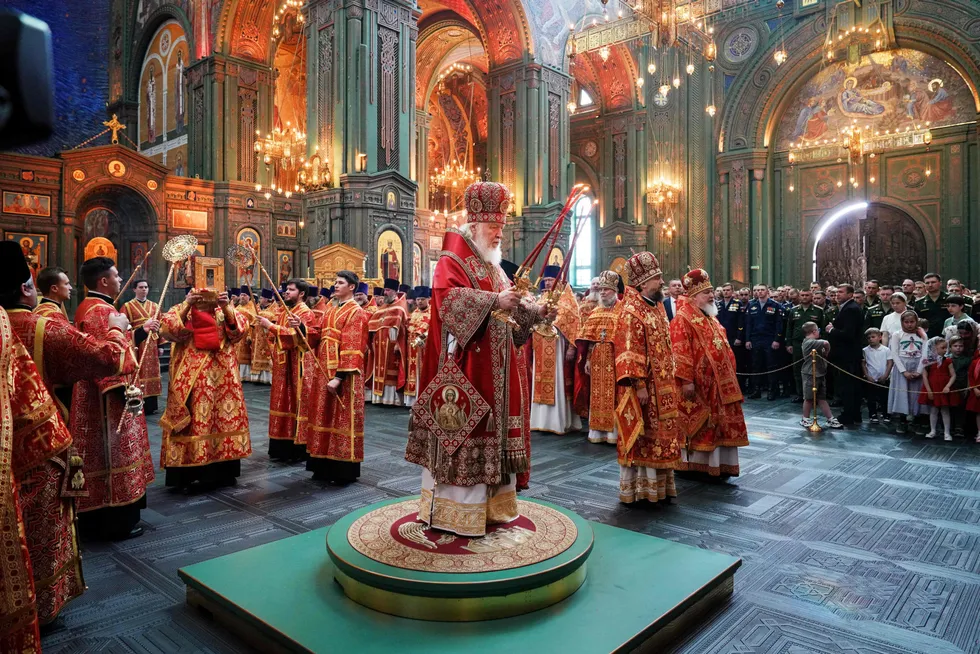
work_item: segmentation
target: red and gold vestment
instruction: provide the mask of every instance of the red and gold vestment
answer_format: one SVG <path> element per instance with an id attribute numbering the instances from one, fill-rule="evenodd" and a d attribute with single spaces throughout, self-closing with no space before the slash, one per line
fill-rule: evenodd
<path id="1" fill-rule="evenodd" d="M 430 308 L 423 310 L 416 309 L 411 315 L 409 320 L 407 341 L 408 345 L 408 356 L 407 377 L 405 389 L 405 396 L 417 396 L 420 389 L 417 388 L 418 382 L 419 368 L 424 355 L 431 314 Z"/>
<path id="2" fill-rule="evenodd" d="M 143 397 L 161 396 L 162 392 L 161 371 L 159 356 L 159 340 L 147 334 L 142 328 L 146 321 L 154 317 L 157 311 L 157 303 L 149 300 L 141 302 L 137 299 L 133 299 L 123 305 L 123 311 L 129 320 L 133 331 L 134 341 L 137 347 L 137 357 L 143 356 L 144 349 L 151 348 L 146 353 L 140 372 L 138 385 L 143 391 Z"/>
<path id="3" fill-rule="evenodd" d="M 617 442 L 618 463 L 625 468 L 646 468 L 671 471 L 679 467 L 682 442 L 678 424 L 678 394 L 675 382 L 668 321 L 662 303 L 651 304 L 634 288 L 626 288 L 620 310 L 620 319 L 614 336 L 617 386 L 617 423 L 620 427 Z M 621 473 L 621 500 L 628 502 L 638 499 L 661 499 L 674 493 L 672 475 L 665 479 L 657 478 L 658 488 L 652 488 L 653 480 L 649 479 L 629 489 L 624 489 Z M 636 401 L 636 390 L 646 388 L 649 398 L 646 406 L 640 407 Z"/>
<path id="4" fill-rule="evenodd" d="M 528 378 L 517 373 L 526 371 L 517 361 L 519 357 L 515 344 L 527 341 L 533 314 L 521 307 L 513 315 L 523 327 L 516 333 L 505 323 L 491 317 L 498 293 L 509 286 L 505 276 L 497 268 L 480 260 L 465 237 L 451 229 L 445 235 L 442 255 L 438 261 L 433 280 L 430 322 L 426 349 L 422 364 L 420 388 L 424 390 L 438 373 L 441 363 L 447 359 L 449 339 L 454 341 L 452 358 L 464 377 L 490 406 L 489 414 L 462 439 L 462 443 L 450 452 L 431 431 L 416 423 L 410 432 L 406 460 L 428 468 L 438 483 L 468 486 L 479 484 L 495 485 L 500 483 L 502 475 L 520 472 L 530 467 L 525 453 L 524 436 L 529 430 L 529 408 L 526 404 Z M 417 404 L 413 409 L 413 418 L 419 409 Z"/>
<path id="5" fill-rule="evenodd" d="M 239 365 L 250 366 L 253 358 L 253 342 L 255 340 L 255 325 L 257 320 L 258 312 L 255 302 L 250 299 L 245 303 L 235 307 L 236 313 L 244 316 L 246 325 L 243 337 L 236 340 L 234 344 L 234 348 L 236 356 L 236 360 Z M 250 368 L 249 372 L 256 372 Z"/>
<path id="6" fill-rule="evenodd" d="M 273 378 L 270 401 L 269 422 L 269 439 L 295 442 L 299 433 L 299 425 L 303 401 L 302 394 L 304 386 L 303 380 L 306 373 L 306 356 L 309 352 L 305 346 L 302 337 L 297 330 L 288 326 L 289 312 L 282 310 L 278 316 L 276 322 L 269 328 L 267 337 L 270 341 L 273 361 Z M 315 313 L 301 301 L 291 308 L 292 314 L 299 318 L 305 327 L 308 339 L 315 326 Z"/>
<path id="7" fill-rule="evenodd" d="M 310 396 L 306 401 L 309 408 L 306 445 L 310 457 L 352 462 L 363 462 L 364 398 L 364 352 L 366 348 L 368 314 L 351 298 L 341 304 L 329 303 L 322 317 L 317 335 L 311 342 L 316 351 L 316 355 L 329 378 L 325 378 L 314 366 L 306 372 L 313 380 Z M 327 383 L 335 377 L 342 377 L 336 396 L 327 390 Z"/>
<path id="8" fill-rule="evenodd" d="M 33 495 L 50 491 L 45 487 L 47 475 L 43 473 L 40 487 L 34 477 L 48 467 L 51 459 L 70 446 L 72 438 L 30 355 L 14 334 L 7 314 L 0 309 L 0 651 L 33 654 L 41 652 L 37 619 L 52 607 L 48 604 L 38 605 L 32 565 L 32 534 L 25 530 L 27 520 L 44 519 L 43 515 L 32 515 L 33 505 L 48 505 Z M 77 583 L 81 585 L 81 573 L 77 570 Z M 68 558 L 70 564 L 78 559 Z"/>
<path id="9" fill-rule="evenodd" d="M 573 410 L 580 416 L 584 418 L 588 415 L 590 399 L 590 391 L 589 386 L 590 382 L 589 375 L 585 373 L 584 368 L 586 357 L 578 353 L 574 371 L 573 400 Z M 580 314 L 580 325 L 584 326 L 592 312 L 599 304 L 588 296 L 579 304 Z"/>
<path id="10" fill-rule="evenodd" d="M 272 362 L 271 343 L 264 330 L 256 323 L 250 328 L 251 344 L 250 370 L 253 376 L 263 372 L 272 372 Z M 264 317 L 275 323 L 278 318 L 277 305 L 273 304 L 266 308 L 258 310 L 257 316 Z"/>
<path id="11" fill-rule="evenodd" d="M 609 310 L 601 307 L 590 312 L 589 316 L 580 331 L 579 340 L 588 343 L 586 358 L 589 362 L 590 373 L 588 413 L 590 429 L 606 432 L 613 432 L 615 422 L 616 388 L 617 382 L 614 337 L 619 317 L 619 303 Z"/>
<path id="12" fill-rule="evenodd" d="M 246 314 L 234 311 L 234 323 L 229 322 L 221 308 L 189 309 L 186 320 L 182 319 L 182 305 L 177 305 L 161 318 L 161 333 L 173 343 L 171 357 L 167 405 L 160 422 L 163 433 L 161 449 L 161 468 L 198 466 L 244 458 L 251 454 L 248 417 L 234 349 L 244 338 L 248 319 Z"/>
<path id="13" fill-rule="evenodd" d="M 407 302 L 404 293 L 399 293 L 395 301 L 390 304 L 381 303 L 368 322 L 368 330 L 373 336 L 374 356 L 373 393 L 378 396 L 383 396 L 386 385 L 393 387 L 399 392 L 404 389 L 407 378 L 406 364 L 408 315 Z M 391 339 L 392 329 L 395 337 Z"/>
<path id="14" fill-rule="evenodd" d="M 67 314 L 62 304 L 46 298 L 39 298 L 38 303 L 33 311 L 36 314 L 52 320 L 57 320 L 65 322 L 70 322 Z"/>
<path id="15" fill-rule="evenodd" d="M 155 479 L 144 415 L 127 414 L 122 421 L 121 431 L 116 431 L 125 410 L 124 390 L 130 379 L 130 374 L 116 374 L 80 381 L 74 385 L 71 412 L 71 430 L 75 447 L 82 459 L 88 495 L 77 499 L 78 512 L 83 512 L 106 507 L 118 507 L 134 503 L 145 495 L 146 486 Z M 106 296 L 91 292 L 79 306 L 75 315 L 75 324 L 78 329 L 103 341 L 110 339 L 108 318 L 117 313 Z"/>
<path id="16" fill-rule="evenodd" d="M 693 382 L 697 399 L 690 401 L 679 398 L 679 414 L 678 425 L 689 452 L 710 452 L 720 447 L 741 447 L 749 444 L 742 406 L 743 397 L 737 380 L 735 358 L 724 329 L 716 318 L 707 315 L 683 297 L 669 326 L 675 364 L 675 375 L 678 387 Z M 724 463 L 712 469 L 696 463 L 687 463 L 684 468 L 711 473 L 738 474 L 738 466 Z"/>
<path id="17" fill-rule="evenodd" d="M 84 494 L 81 475 L 72 483 L 80 463 L 72 458 L 73 448 L 66 447 L 42 464 L 23 472 L 20 479 L 21 510 L 28 528 L 26 535 L 35 580 L 36 602 L 39 621 L 43 624 L 52 621 L 67 602 L 81 595 L 84 590 L 74 522 L 74 498 Z M 30 354 L 48 392 L 57 404 L 64 430 L 69 418 L 69 407 L 58 403 L 53 390 L 67 388 L 81 380 L 132 372 L 136 363 L 129 336 L 120 330 L 110 330 L 106 342 L 78 330 L 66 320 L 48 318 L 25 308 L 9 310 L 10 323 L 16 335 Z"/>

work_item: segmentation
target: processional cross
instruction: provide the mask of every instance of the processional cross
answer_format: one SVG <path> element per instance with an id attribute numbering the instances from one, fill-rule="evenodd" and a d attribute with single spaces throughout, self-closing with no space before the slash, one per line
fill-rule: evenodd
<path id="1" fill-rule="evenodd" d="M 119 144 L 118 133 L 119 132 L 127 127 L 118 120 L 117 114 L 113 114 L 111 120 L 107 121 L 103 121 L 103 125 L 112 131 L 111 144 Z"/>

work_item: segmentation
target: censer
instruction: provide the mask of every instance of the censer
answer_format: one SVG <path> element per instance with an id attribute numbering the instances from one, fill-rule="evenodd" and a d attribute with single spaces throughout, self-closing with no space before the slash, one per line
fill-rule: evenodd
<path id="1" fill-rule="evenodd" d="M 153 320 L 159 320 L 160 311 L 168 288 L 177 266 L 197 252 L 197 239 L 191 235 L 180 235 L 169 240 L 162 250 L 164 259 L 171 263 L 167 278 L 164 284 L 154 313 Z M 126 415 L 138 416 L 142 414 L 144 406 L 143 391 L 136 383 L 139 378 L 139 374 L 143 366 L 147 351 L 152 347 L 156 347 L 157 333 L 151 333 L 132 377 L 132 381 L 126 387 L 124 391 L 125 399 L 125 409 L 117 426 L 117 432 L 121 432 L 122 426 Z"/>

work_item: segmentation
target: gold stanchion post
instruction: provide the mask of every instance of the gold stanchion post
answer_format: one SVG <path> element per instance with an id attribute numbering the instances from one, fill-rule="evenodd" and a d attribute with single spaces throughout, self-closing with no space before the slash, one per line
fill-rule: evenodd
<path id="1" fill-rule="evenodd" d="M 811 351 L 812 371 L 811 369 L 812 389 L 812 424 L 807 428 L 810 433 L 819 433 L 823 431 L 818 423 L 817 412 L 817 396 L 818 384 L 816 375 L 817 359 L 817 349 L 815 348 Z"/>

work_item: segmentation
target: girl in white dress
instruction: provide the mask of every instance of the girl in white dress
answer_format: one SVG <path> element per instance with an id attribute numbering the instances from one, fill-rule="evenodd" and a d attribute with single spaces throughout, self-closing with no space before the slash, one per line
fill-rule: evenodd
<path id="1" fill-rule="evenodd" d="M 925 351 L 926 337 L 919 332 L 917 315 L 914 311 L 908 310 L 901 315 L 902 330 L 894 332 L 889 339 L 889 346 L 893 356 L 894 364 L 891 375 L 888 404 L 888 412 L 900 416 L 896 428 L 897 433 L 905 433 L 907 420 L 915 417 L 919 412 L 918 394 L 922 386 L 922 362 Z"/>

